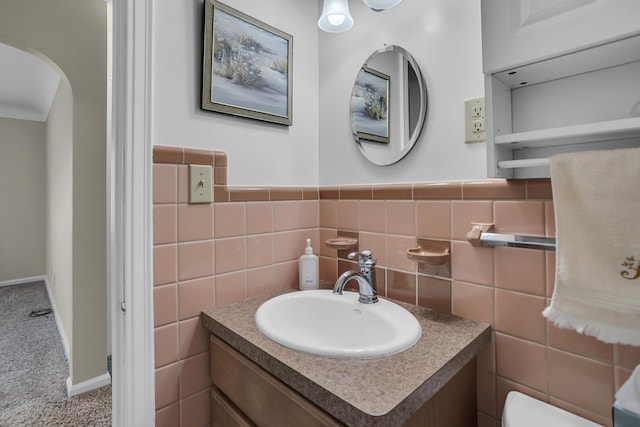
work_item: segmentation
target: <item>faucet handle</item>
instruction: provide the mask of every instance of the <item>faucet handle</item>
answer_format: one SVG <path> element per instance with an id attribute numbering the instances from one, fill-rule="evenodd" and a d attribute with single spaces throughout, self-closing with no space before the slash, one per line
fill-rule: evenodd
<path id="1" fill-rule="evenodd" d="M 371 258 L 372 255 L 370 251 L 366 250 L 364 250 L 361 252 L 356 251 L 348 254 L 348 259 L 352 260 L 356 258 L 356 256 L 359 257 L 359 260 L 365 260 Z"/>
<path id="2" fill-rule="evenodd" d="M 360 252 L 353 252 L 348 255 L 348 259 L 353 260 L 358 256 L 359 258 L 358 263 L 365 266 L 370 267 L 375 266 L 377 259 L 372 257 L 372 252 L 368 250 L 364 250 Z"/>

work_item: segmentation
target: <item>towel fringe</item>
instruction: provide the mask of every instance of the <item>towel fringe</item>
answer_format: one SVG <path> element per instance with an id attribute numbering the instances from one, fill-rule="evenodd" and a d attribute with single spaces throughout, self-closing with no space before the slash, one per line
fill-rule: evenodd
<path id="1" fill-rule="evenodd" d="M 581 334 L 592 336 L 601 341 L 612 344 L 624 344 L 636 346 L 640 343 L 640 330 L 626 329 L 617 327 L 590 319 L 583 318 L 559 309 L 552 305 L 542 310 L 542 315 L 553 323 L 557 327 L 563 329 L 572 329 Z"/>

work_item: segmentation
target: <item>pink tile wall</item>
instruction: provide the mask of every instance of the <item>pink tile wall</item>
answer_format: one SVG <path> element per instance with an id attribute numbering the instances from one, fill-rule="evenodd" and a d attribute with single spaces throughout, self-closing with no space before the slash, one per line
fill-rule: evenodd
<path id="1" fill-rule="evenodd" d="M 393 186 L 373 187 L 373 198 L 354 199 L 348 187 L 320 189 L 320 234 L 323 239 L 348 231 L 359 233 L 360 249 L 370 249 L 378 259 L 378 284 L 386 283 L 381 291 L 390 297 L 490 324 L 494 327 L 492 342 L 479 356 L 477 370 L 479 426 L 499 426 L 505 398 L 509 390 L 518 390 L 607 426 L 611 426 L 610 412 L 614 394 L 640 361 L 640 348 L 606 344 L 572 331 L 557 329 L 542 317 L 541 312 L 550 302 L 555 272 L 555 253 L 517 248 L 475 248 L 465 241 L 471 222 L 494 223 L 499 232 L 551 237 L 556 235 L 549 180 L 509 181 L 489 180 L 466 183 L 448 183 L 447 191 L 435 193 L 435 185 L 414 184 L 411 197 L 403 187 L 404 197 L 396 197 Z M 416 237 L 451 241 L 452 278 L 423 275 L 404 255 L 405 250 L 416 245 Z M 336 258 L 335 251 L 323 250 L 321 254 L 321 277 L 329 279 L 352 265 Z"/>
<path id="2" fill-rule="evenodd" d="M 241 202 L 188 205 L 186 166 L 166 163 L 155 163 L 154 168 L 154 300 L 156 387 L 156 426 L 198 427 L 210 425 L 209 406 L 210 394 L 208 333 L 199 320 L 201 311 L 212 306 L 242 301 L 248 298 L 284 289 L 297 287 L 297 259 L 302 252 L 306 238 L 311 238 L 315 251 L 319 250 L 319 221 L 320 209 L 318 200 L 269 201 L 265 202 Z"/>
<path id="3" fill-rule="evenodd" d="M 297 287 L 297 257 L 302 253 L 306 238 L 311 238 L 315 252 L 320 254 L 320 277 L 325 284 L 332 284 L 340 273 L 354 265 L 319 243 L 345 232 L 359 235 L 360 249 L 370 249 L 378 259 L 377 282 L 382 295 L 490 324 L 494 327 L 491 344 L 478 356 L 478 426 L 499 426 L 504 401 L 509 390 L 520 391 L 610 427 L 610 409 L 615 392 L 640 362 L 640 347 L 611 345 L 550 325 L 540 314 L 552 295 L 555 270 L 555 253 L 513 248 L 475 248 L 464 239 L 471 222 L 495 222 L 498 231 L 553 237 L 555 230 L 549 180 L 437 183 L 391 186 L 320 188 L 320 199 L 302 200 L 306 191 L 283 191 L 268 201 L 269 189 L 254 190 L 260 201 L 254 201 L 246 194 L 212 205 L 186 205 L 186 166 L 158 162 L 154 167 L 154 293 L 156 337 L 156 425 L 201 426 L 209 424 L 209 389 L 206 334 L 199 321 L 200 310 L 215 305 L 222 305 L 283 289 Z M 403 252 L 416 244 L 416 238 L 446 241 L 451 243 L 451 277 L 423 274 Z M 226 184 L 226 177 L 216 173 L 216 184 Z"/>

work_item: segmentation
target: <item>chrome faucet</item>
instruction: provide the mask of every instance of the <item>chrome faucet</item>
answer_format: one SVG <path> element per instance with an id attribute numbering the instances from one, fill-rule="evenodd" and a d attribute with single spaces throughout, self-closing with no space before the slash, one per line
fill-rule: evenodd
<path id="1" fill-rule="evenodd" d="M 376 291 L 375 274 L 375 267 L 377 260 L 372 257 L 372 253 L 367 250 L 360 252 L 352 252 L 347 257 L 352 260 L 358 255 L 358 270 L 351 270 L 344 273 L 339 277 L 334 286 L 333 293 L 341 295 L 346 285 L 351 279 L 355 279 L 358 283 L 359 289 L 359 302 L 366 304 L 372 304 L 378 302 Z"/>

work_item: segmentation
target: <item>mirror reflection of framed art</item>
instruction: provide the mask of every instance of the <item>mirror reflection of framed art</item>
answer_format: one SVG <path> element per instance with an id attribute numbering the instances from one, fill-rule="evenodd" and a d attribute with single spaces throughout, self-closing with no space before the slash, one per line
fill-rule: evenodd
<path id="1" fill-rule="evenodd" d="M 354 116 L 355 131 L 360 139 L 385 143 L 389 143 L 389 117 L 390 113 L 389 108 L 390 76 L 368 67 L 363 67 L 358 74 L 352 93 L 351 104 L 351 109 Z"/>

